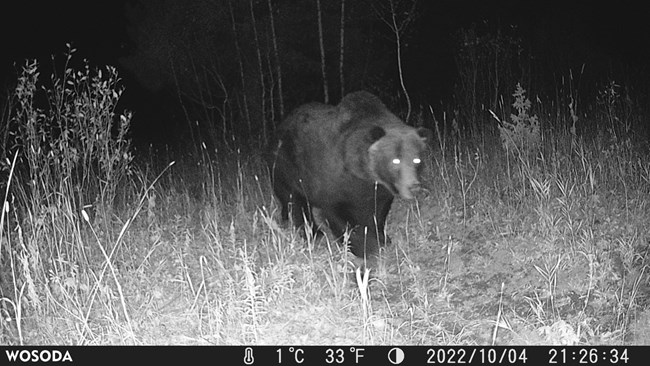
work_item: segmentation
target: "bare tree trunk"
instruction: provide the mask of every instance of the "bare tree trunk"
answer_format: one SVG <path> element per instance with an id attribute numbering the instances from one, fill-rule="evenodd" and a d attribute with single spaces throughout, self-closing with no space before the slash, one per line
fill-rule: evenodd
<path id="1" fill-rule="evenodd" d="M 197 154 L 200 143 L 195 136 L 194 130 L 189 113 L 183 101 L 181 87 L 177 77 L 175 69 L 174 62 L 172 55 L 170 53 L 169 57 L 172 74 L 176 85 L 177 93 L 178 98 L 185 115 L 188 126 L 189 131 L 192 142 L 192 149 L 195 154 Z"/>
<path id="2" fill-rule="evenodd" d="M 228 1 L 229 6 L 232 25 L 233 36 L 237 54 L 237 58 L 239 66 L 241 86 L 242 90 L 241 94 L 243 99 L 243 115 L 245 116 L 248 127 L 249 133 L 250 134 L 252 133 L 252 129 L 251 122 L 250 112 L 248 104 L 245 83 L 244 70 L 243 63 L 241 55 L 241 49 L 239 43 L 235 20 L 234 16 L 234 12 L 231 1 Z"/>
<path id="3" fill-rule="evenodd" d="M 405 119 L 406 123 L 409 120 L 412 106 L 411 105 L 410 97 L 406 88 L 403 76 L 402 64 L 401 49 L 401 30 L 402 26 L 398 26 L 396 16 L 396 10 L 395 5 L 393 0 L 389 0 L 391 9 L 392 28 L 394 31 L 396 38 L 396 43 L 397 59 L 399 75 L 401 87 L 405 95 L 407 102 L 407 114 Z"/>
<path id="4" fill-rule="evenodd" d="M 268 52 L 265 56 L 266 61 L 268 70 L 268 82 L 269 86 L 268 93 L 269 91 L 268 102 L 269 100 L 268 110 L 270 114 L 269 119 L 270 123 L 274 124 L 275 118 L 275 110 L 276 112 L 275 103 L 275 95 L 274 97 L 275 89 L 275 82 L 274 77 L 273 62 L 270 54 L 271 50 L 269 49 L 266 51 Z"/>
<path id="5" fill-rule="evenodd" d="M 266 142 L 267 140 L 266 126 L 265 117 L 266 113 L 265 108 L 265 85 L 264 78 L 263 65 L 261 53 L 259 40 L 258 36 L 257 31 L 256 21 L 254 13 L 253 0 L 249 0 L 250 6 L 251 21 L 253 29 L 254 38 L 255 42 L 259 73 L 261 90 L 261 113 L 262 119 L 260 122 L 262 126 L 262 131 L 263 141 Z"/>
<path id="6" fill-rule="evenodd" d="M 409 120 L 412 108 L 410 97 L 406 87 L 403 75 L 401 48 L 401 37 L 405 29 L 415 17 L 415 13 L 417 0 L 387 0 L 388 6 L 388 10 L 381 4 L 384 2 L 373 2 L 372 6 L 378 16 L 391 30 L 394 34 L 396 38 L 397 63 L 401 88 L 407 100 L 407 108 L 406 123 Z M 381 5 L 375 5 L 379 3 Z"/>
<path id="7" fill-rule="evenodd" d="M 494 74 L 495 72 L 494 91 L 494 98 L 492 103 L 492 107 L 494 111 L 495 110 L 498 102 L 498 98 L 499 92 L 498 94 L 499 82 L 499 69 L 498 71 L 499 62 L 498 64 L 499 58 L 499 47 L 497 42 L 494 47 L 495 57 Z"/>
<path id="8" fill-rule="evenodd" d="M 318 23 L 319 39 L 321 58 L 321 68 L 323 81 L 324 101 L 327 105 L 329 102 L 328 83 L 326 73 L 325 51 L 324 47 L 323 34 L 322 17 L 321 4 L 320 0 L 316 0 L 317 8 Z"/>
<path id="9" fill-rule="evenodd" d="M 341 5 L 340 28 L 340 48 L 339 67 L 340 89 L 341 96 L 340 94 L 341 100 L 344 96 L 345 89 L 344 78 L 344 44 L 345 14 L 345 0 L 341 0 Z"/>
<path id="10" fill-rule="evenodd" d="M 280 117 L 284 116 L 283 92 L 282 89 L 282 78 L 281 67 L 278 50 L 277 39 L 274 20 L 273 9 L 272 5 L 271 0 L 267 0 L 269 10 L 270 22 L 272 37 L 273 44 L 274 56 L 276 67 L 279 107 Z"/>

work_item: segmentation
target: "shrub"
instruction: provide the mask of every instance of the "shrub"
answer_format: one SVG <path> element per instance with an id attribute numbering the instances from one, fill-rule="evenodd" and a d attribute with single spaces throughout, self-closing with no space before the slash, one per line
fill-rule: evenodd
<path id="1" fill-rule="evenodd" d="M 115 68 L 109 66 L 102 70 L 91 71 L 87 61 L 82 70 L 76 71 L 69 66 L 74 50 L 69 45 L 63 73 L 59 76 L 54 71 L 49 87 L 41 85 L 38 63 L 34 60 L 26 62 L 18 78 L 12 101 L 11 113 L 4 122 L 10 148 L 3 150 L 4 154 L 18 157 L 11 165 L 16 172 L 11 185 L 12 197 L 7 197 L 3 205 L 17 229 L 5 231 L 7 248 L 1 248 L 9 256 L 1 256 L 0 268 L 11 272 L 1 271 L 0 275 L 12 278 L 14 294 L 25 285 L 25 301 L 22 306 L 40 309 L 44 299 L 49 299 L 48 293 L 61 302 L 83 303 L 81 286 L 88 291 L 88 273 L 94 248 L 86 242 L 88 231 L 81 220 L 82 209 L 95 204 L 95 217 L 101 216 L 109 226 L 111 214 L 118 187 L 124 187 L 124 179 L 130 174 L 132 157 L 128 135 L 131 113 L 116 114 L 117 104 L 123 91 Z M 101 235 L 111 235 L 110 227 L 106 226 Z M 60 295 L 67 291 L 74 293 L 73 297 Z M 16 301 L 16 307 L 21 307 L 21 301 Z M 17 236 L 10 235 L 16 230 Z"/>
<path id="2" fill-rule="evenodd" d="M 130 141 L 127 137 L 131 119 L 131 113 L 116 115 L 115 110 L 123 90 L 119 85 L 120 80 L 114 67 L 106 66 L 104 73 L 101 69 L 91 72 L 87 62 L 83 70 L 75 71 L 69 65 L 74 49 L 69 48 L 63 76 L 52 75 L 52 84 L 50 88 L 39 87 L 38 63 L 34 60 L 26 62 L 15 89 L 16 108 L 11 124 L 17 130 L 13 149 L 18 149 L 29 170 L 32 199 L 40 200 L 50 193 L 62 191 L 67 186 L 80 203 L 101 203 L 108 207 L 112 205 L 119 183 L 130 171 L 131 154 Z M 39 100 L 46 100 L 45 106 L 37 106 Z"/>
<path id="3" fill-rule="evenodd" d="M 525 95 L 526 92 L 518 82 L 514 95 L 515 101 L 512 106 L 516 109 L 517 114 L 511 114 L 512 123 L 505 121 L 500 121 L 499 125 L 499 129 L 502 146 L 509 152 L 516 152 L 528 156 L 537 154 L 541 145 L 541 135 L 540 128 L 537 116 L 528 114 L 531 107 L 531 102 Z"/>

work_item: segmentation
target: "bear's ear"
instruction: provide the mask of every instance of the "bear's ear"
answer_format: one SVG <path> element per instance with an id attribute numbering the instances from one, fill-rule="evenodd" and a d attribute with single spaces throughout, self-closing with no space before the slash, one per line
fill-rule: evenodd
<path id="1" fill-rule="evenodd" d="M 386 132 L 382 127 L 378 126 L 373 126 L 369 133 L 369 139 L 371 143 L 378 141 L 378 140 L 386 135 Z"/>
<path id="2" fill-rule="evenodd" d="M 420 127 L 416 129 L 417 133 L 420 136 L 424 142 L 429 142 L 432 140 L 433 136 L 433 134 L 431 130 L 426 128 Z"/>

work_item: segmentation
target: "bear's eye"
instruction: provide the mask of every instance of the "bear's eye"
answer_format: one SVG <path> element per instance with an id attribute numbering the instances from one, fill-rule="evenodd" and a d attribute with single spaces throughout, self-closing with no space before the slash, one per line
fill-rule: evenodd
<path id="1" fill-rule="evenodd" d="M 392 160 L 392 163 L 396 165 L 400 164 L 401 160 L 400 162 L 400 159 L 396 158 Z"/>
<path id="2" fill-rule="evenodd" d="M 420 164 L 421 162 L 422 161 L 418 158 L 414 158 L 413 161 L 414 164 Z"/>

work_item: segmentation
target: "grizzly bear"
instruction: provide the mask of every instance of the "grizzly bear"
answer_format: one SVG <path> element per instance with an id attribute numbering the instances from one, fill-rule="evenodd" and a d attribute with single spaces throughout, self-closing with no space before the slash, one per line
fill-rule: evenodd
<path id="1" fill-rule="evenodd" d="M 359 257 L 378 254 L 379 245 L 384 245 L 387 240 L 384 233 L 385 222 L 394 197 L 398 195 L 408 200 L 412 199 L 419 186 L 422 167 L 422 154 L 431 135 L 428 129 L 410 127 L 389 111 L 377 97 L 367 92 L 359 91 L 345 96 L 338 106 L 315 103 L 304 104 L 292 112 L 277 128 L 278 141 L 268 160 L 274 192 L 281 205 L 283 220 L 288 221 L 290 216 L 294 224 L 300 227 L 306 222 L 316 229 L 318 221 L 324 220 L 331 231 L 339 239 L 349 230 L 349 243 L 352 253 Z"/>

